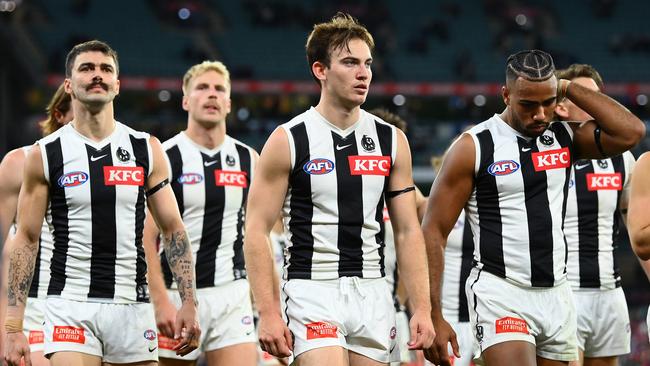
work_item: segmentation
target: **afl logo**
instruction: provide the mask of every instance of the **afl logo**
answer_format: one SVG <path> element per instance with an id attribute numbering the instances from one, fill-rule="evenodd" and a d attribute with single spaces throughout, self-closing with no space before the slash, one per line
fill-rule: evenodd
<path id="1" fill-rule="evenodd" d="M 518 170 L 520 166 L 518 163 L 512 160 L 503 160 L 492 163 L 487 169 L 488 173 L 494 176 L 500 176 L 512 174 Z"/>
<path id="2" fill-rule="evenodd" d="M 197 173 L 186 173 L 184 174 L 183 174 L 177 178 L 178 183 L 183 184 L 197 184 L 203 181 L 203 176 Z"/>
<path id="3" fill-rule="evenodd" d="M 154 330 L 150 329 L 149 329 L 144 332 L 144 338 L 151 341 L 156 339 L 156 333 Z"/>
<path id="4" fill-rule="evenodd" d="M 66 174 L 62 176 L 58 179 L 58 185 L 63 188 L 70 187 L 74 187 L 84 184 L 88 179 L 88 174 L 84 172 L 78 171 L 74 171 L 76 172 L 71 172 Z"/>
<path id="5" fill-rule="evenodd" d="M 321 175 L 329 173 L 334 169 L 334 163 L 327 159 L 322 158 L 318 158 L 309 161 L 303 165 L 303 170 L 307 173 L 313 175 Z"/>

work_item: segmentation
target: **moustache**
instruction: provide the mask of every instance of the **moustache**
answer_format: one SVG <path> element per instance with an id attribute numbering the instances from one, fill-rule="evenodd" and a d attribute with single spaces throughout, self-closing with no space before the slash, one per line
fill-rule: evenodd
<path id="1" fill-rule="evenodd" d="M 100 82 L 93 82 L 87 86 L 86 90 L 89 90 L 95 87 L 95 86 L 99 86 L 106 91 L 108 91 L 108 85 L 104 83 Z"/>

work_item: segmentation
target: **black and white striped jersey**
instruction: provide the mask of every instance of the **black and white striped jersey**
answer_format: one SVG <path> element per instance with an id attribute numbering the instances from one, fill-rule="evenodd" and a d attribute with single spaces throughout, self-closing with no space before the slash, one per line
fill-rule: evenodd
<path id="1" fill-rule="evenodd" d="M 345 276 L 356 276 L 366 278 L 379 278 L 384 276 L 384 224 L 383 219 L 384 197 L 397 149 L 395 128 L 373 115 L 361 110 L 359 121 L 347 129 L 342 130 L 330 123 L 312 107 L 282 126 L 288 136 L 291 158 L 291 169 L 288 188 L 283 209 L 284 222 L 289 241 L 286 253 L 285 279 L 334 279 Z"/>
<path id="2" fill-rule="evenodd" d="M 180 133 L 163 143 L 170 166 L 170 181 L 187 231 L 192 245 L 193 258 L 195 263 L 197 288 L 213 287 L 246 277 L 243 250 L 243 236 L 245 208 L 249 186 L 254 170 L 254 149 L 226 135 L 222 144 L 214 149 L 208 149 L 193 142 L 184 132 Z M 161 256 L 166 285 L 171 288 L 173 278 L 165 254 Z"/>
<path id="3" fill-rule="evenodd" d="M 621 286 L 621 280 L 614 252 L 618 242 L 619 226 L 621 222 L 619 207 L 622 195 L 628 190 L 633 166 L 635 161 L 634 156 L 629 151 L 612 158 L 597 160 L 579 160 L 574 163 L 570 182 L 564 231 L 568 246 L 567 276 L 574 289 L 582 288 L 613 289 Z"/>
<path id="4" fill-rule="evenodd" d="M 467 220 L 471 225 L 475 243 L 474 258 L 478 267 L 523 286 L 542 287 L 554 286 L 566 280 L 566 246 L 563 230 L 563 225 L 573 152 L 573 133 L 567 122 L 553 122 L 541 136 L 533 139 L 522 136 L 496 115 L 466 132 L 474 139 L 476 155 L 474 188 L 466 207 Z"/>
<path id="5" fill-rule="evenodd" d="M 385 245 L 384 250 L 384 260 L 385 278 L 392 292 L 393 298 L 397 300 L 397 292 L 399 277 L 397 262 L 397 257 L 394 233 L 387 207 L 384 207 L 383 211 L 384 229 L 384 241 Z"/>
<path id="6" fill-rule="evenodd" d="M 28 297 L 44 299 L 46 296 L 50 278 L 50 265 L 53 247 L 53 242 L 47 216 L 50 215 L 49 204 L 46 212 L 46 216 L 43 221 L 35 265 L 34 269 L 34 273 L 28 294 Z M 24 155 L 27 156 L 29 151 L 33 145 L 28 145 L 21 148 Z M 13 235 L 15 232 L 15 226 L 8 231 Z"/>
<path id="7" fill-rule="evenodd" d="M 148 134 L 136 131 L 116 121 L 115 129 L 110 136 L 99 142 L 93 141 L 78 133 L 71 123 L 39 141 L 43 162 L 45 176 L 49 184 L 50 208 L 48 220 L 51 227 L 54 243 L 51 261 L 51 277 L 48 289 L 48 296 L 59 296 L 70 300 L 124 303 L 148 302 L 148 293 L 146 279 L 146 265 L 142 243 L 142 238 L 145 213 L 145 186 L 152 169 L 151 147 Z"/>
<path id="8" fill-rule="evenodd" d="M 467 298 L 465 290 L 465 284 L 471 270 L 472 266 L 474 245 L 470 225 L 465 225 L 466 221 L 465 213 L 463 210 L 448 237 L 444 255 L 444 267 L 442 291 L 442 307 L 443 315 L 446 319 L 458 322 L 469 322 L 469 318 Z"/>

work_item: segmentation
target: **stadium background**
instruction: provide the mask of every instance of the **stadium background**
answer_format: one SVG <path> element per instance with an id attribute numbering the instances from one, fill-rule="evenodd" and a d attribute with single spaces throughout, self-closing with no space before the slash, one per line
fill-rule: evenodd
<path id="1" fill-rule="evenodd" d="M 374 54 L 373 81 L 365 108 L 383 107 L 403 117 L 409 124 L 408 134 L 413 154 L 416 181 L 426 193 L 434 176 L 428 164 L 430 156 L 443 152 L 450 140 L 468 125 L 482 121 L 504 108 L 499 93 L 503 79 L 503 64 L 508 54 L 522 49 L 539 48 L 551 52 L 559 69 L 575 62 L 590 63 L 602 73 L 607 91 L 647 123 L 650 119 L 650 22 L 650 2 L 627 0 L 520 1 L 516 0 L 418 0 L 345 0 L 323 1 L 280 0 L 113 0 L 0 0 L 0 154 L 32 142 L 39 137 L 37 122 L 44 118 L 44 106 L 63 78 L 65 55 L 73 44 L 95 38 L 106 41 L 119 53 L 122 90 L 115 104 L 116 119 L 136 128 L 150 132 L 164 141 L 185 127 L 186 115 L 181 108 L 181 78 L 188 67 L 206 59 L 221 60 L 229 67 L 233 81 L 232 101 L 233 109 L 228 121 L 229 134 L 260 149 L 273 128 L 317 102 L 319 89 L 311 78 L 304 54 L 304 41 L 313 24 L 328 19 L 339 9 L 355 15 L 374 34 L 377 47 Z M 632 322 L 632 354 L 623 361 L 623 365 L 650 365 L 650 348 L 644 319 L 650 298 L 650 284 L 634 258 L 624 232 L 618 256 Z M 646 139 L 634 150 L 636 156 L 650 147 L 650 139 Z"/>

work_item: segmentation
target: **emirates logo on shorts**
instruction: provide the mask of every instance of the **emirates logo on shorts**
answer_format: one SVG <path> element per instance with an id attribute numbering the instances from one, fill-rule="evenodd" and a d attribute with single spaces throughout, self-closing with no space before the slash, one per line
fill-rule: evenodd
<path id="1" fill-rule="evenodd" d="M 84 344 L 85 342 L 85 332 L 84 328 L 79 327 L 67 326 L 54 326 L 53 339 L 54 342 L 68 342 Z"/>
<path id="2" fill-rule="evenodd" d="M 40 344 L 44 343 L 44 333 L 41 331 L 29 331 L 29 343 L 30 345 L 35 344 Z"/>
<path id="3" fill-rule="evenodd" d="M 175 340 L 171 338 L 166 337 L 162 335 L 158 335 L 158 346 L 162 349 L 169 350 L 173 350 L 175 346 L 177 346 L 180 342 L 180 340 Z"/>
<path id="4" fill-rule="evenodd" d="M 337 326 L 334 325 L 327 322 L 313 322 L 311 323 L 305 324 L 306 330 L 306 336 L 307 340 L 325 338 L 338 338 L 337 331 Z"/>
<path id="5" fill-rule="evenodd" d="M 517 318 L 513 317 L 504 317 L 496 320 L 495 323 L 496 333 L 519 333 L 530 334 L 527 327 L 527 323 L 522 319 Z"/>

